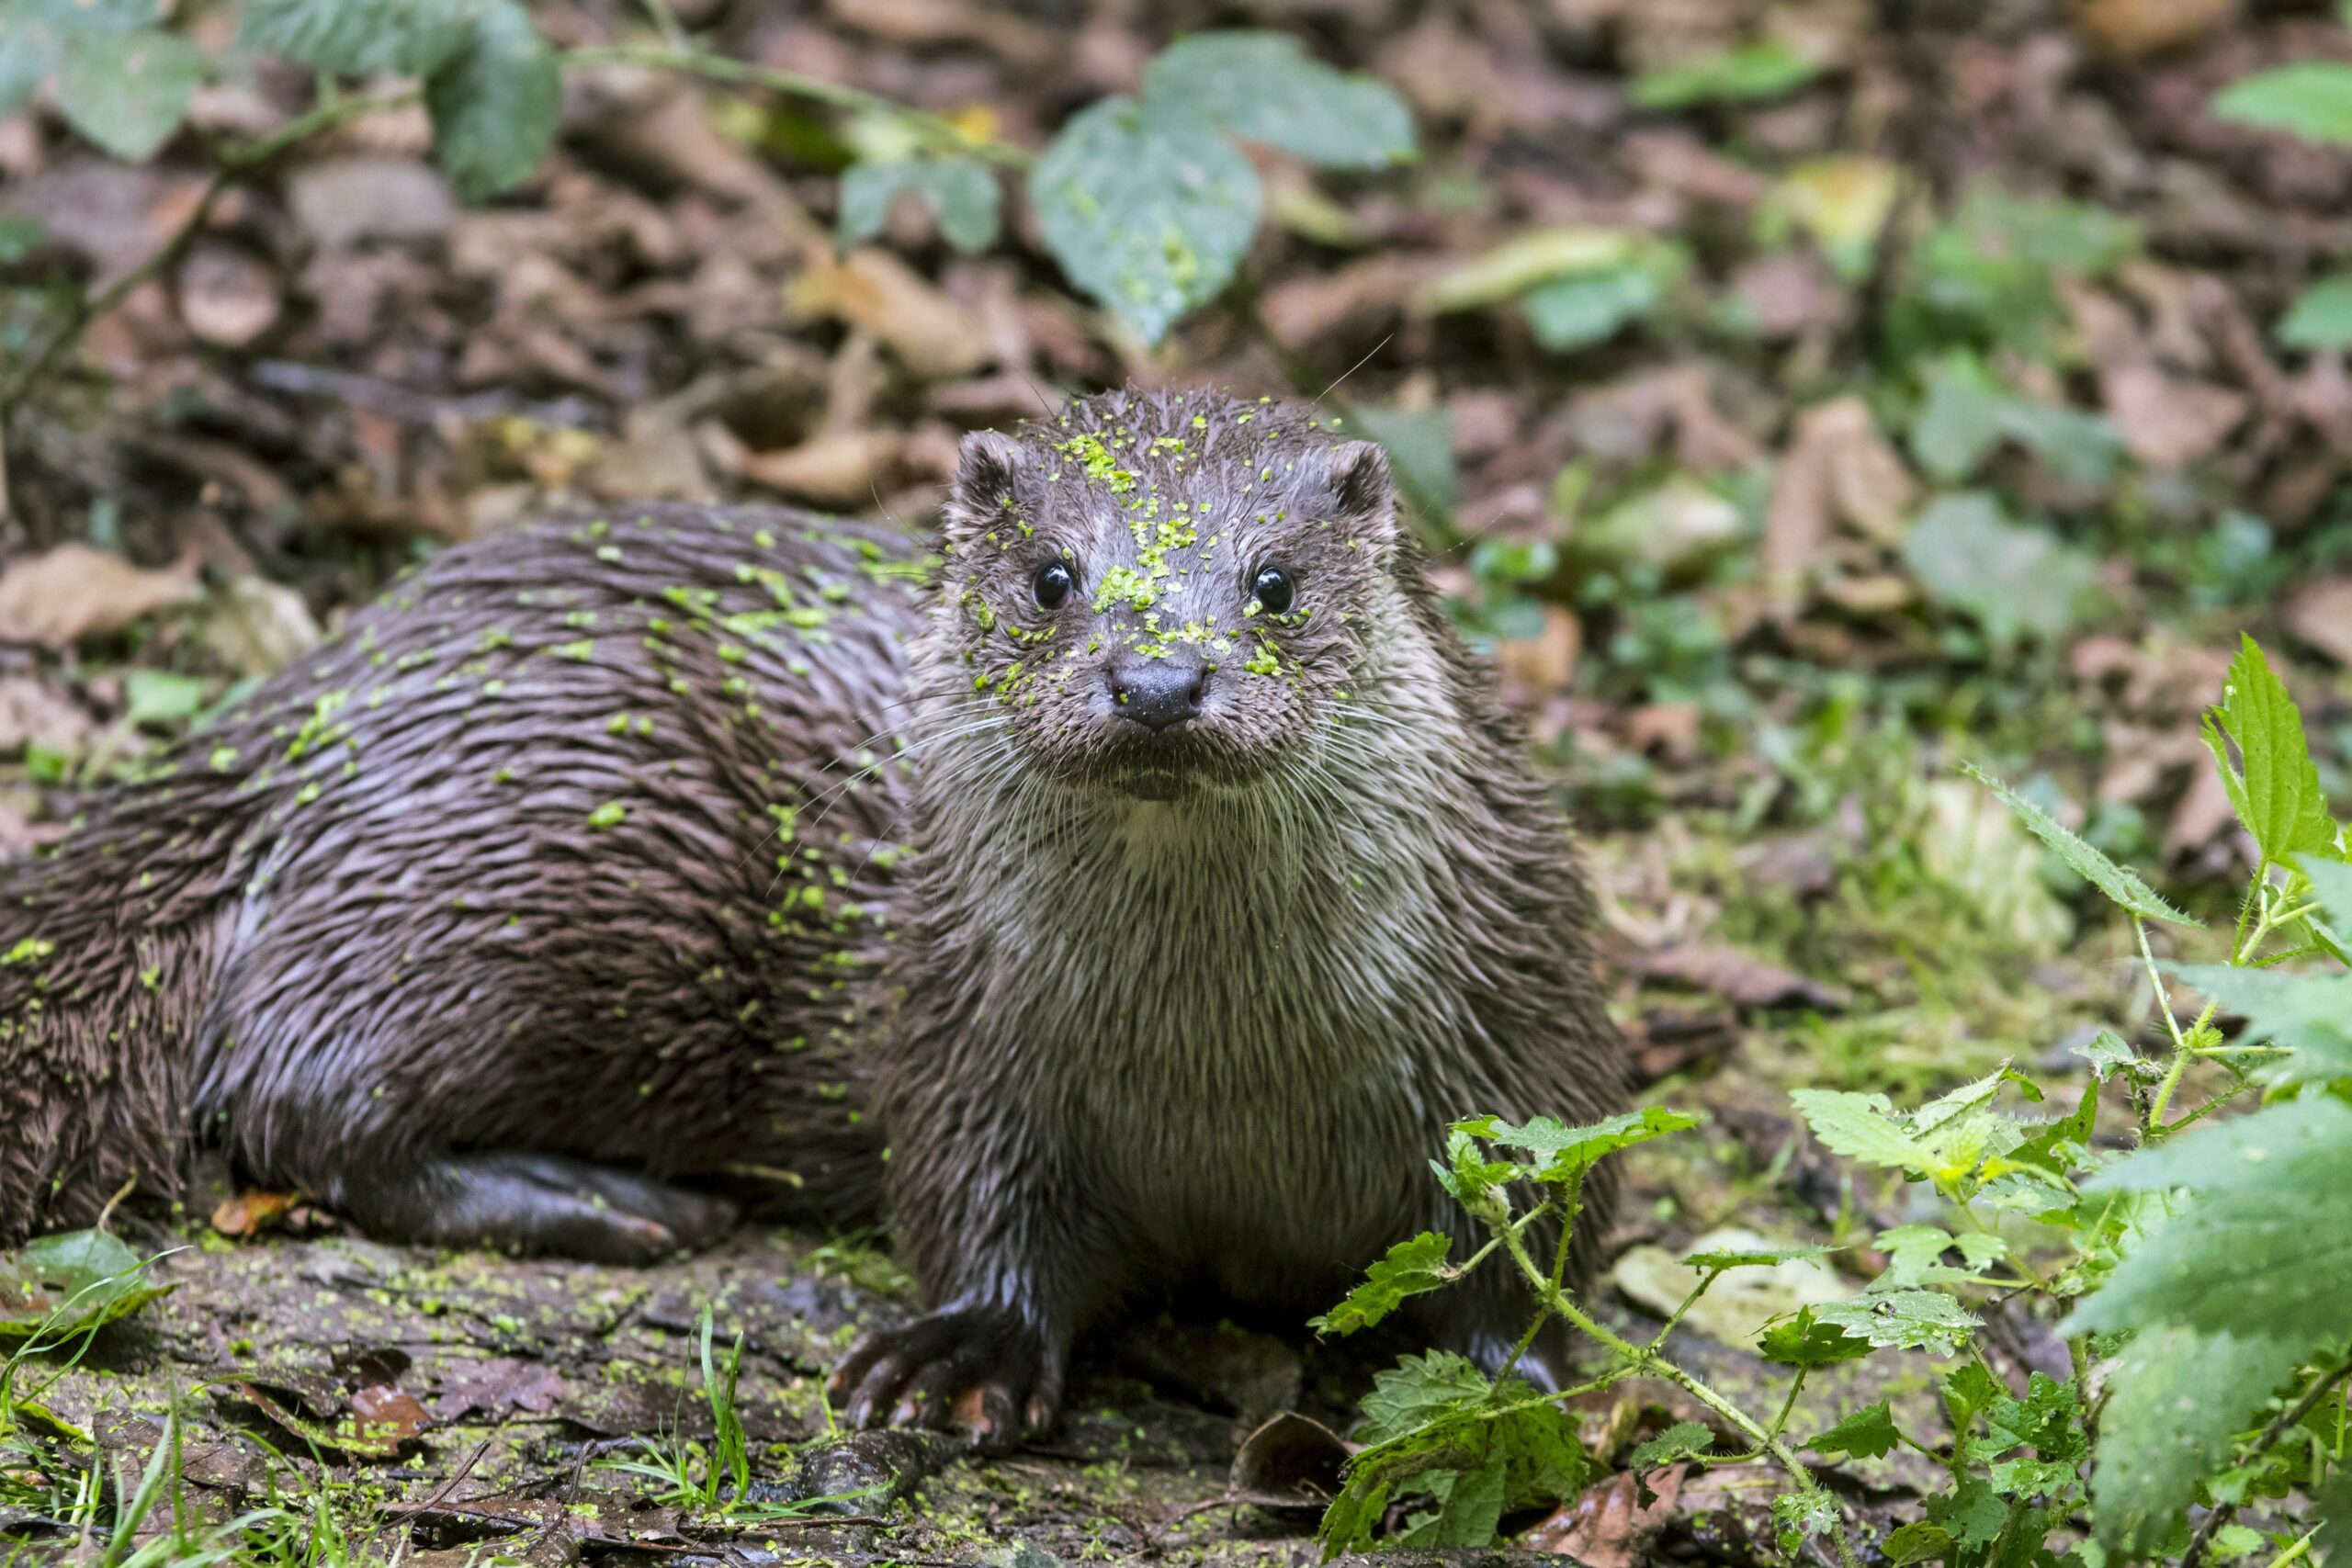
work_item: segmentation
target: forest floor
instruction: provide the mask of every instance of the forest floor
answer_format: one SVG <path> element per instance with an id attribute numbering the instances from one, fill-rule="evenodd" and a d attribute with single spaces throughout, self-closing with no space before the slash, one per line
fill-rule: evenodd
<path id="1" fill-rule="evenodd" d="M 2064 1086 L 2098 1028 L 2136 1039 L 2153 1014 L 2128 934 L 1954 765 L 1983 762 L 2199 914 L 2225 916 L 2245 851 L 2197 732 L 2241 631 L 2260 638 L 2301 700 L 2324 784 L 2343 802 L 2352 752 L 2352 382 L 2341 353 L 2281 343 L 2275 326 L 2299 289 L 2352 255 L 2352 157 L 2211 118 L 2212 94 L 2267 63 L 2352 57 L 2352 31 L 2317 6 L 2176 0 L 1768 6 L 1759 0 L 1333 0 L 1295 10 L 1317 53 L 1392 81 L 1414 107 L 1426 151 L 1409 170 L 1335 177 L 1267 159 L 1272 215 L 1236 302 L 1208 308 L 1148 356 L 1064 290 L 1022 216 L 999 252 L 963 256 L 903 204 L 876 243 L 839 253 L 831 237 L 842 128 L 786 104 L 616 66 L 568 84 L 560 149 L 538 179 L 486 209 L 457 206 L 406 110 L 352 123 L 229 195 L 179 264 L 89 327 L 74 370 L 14 415 L 0 499 L 0 856 L 51 841 L 82 798 L 321 637 L 402 564 L 561 498 L 781 498 L 921 526 L 937 505 L 959 434 L 1124 378 L 1320 394 L 1391 445 L 1464 631 L 1486 648 L 1592 849 L 1614 999 L 1654 1101 L 1709 1111 L 1704 1134 L 1637 1155 L 1603 1310 L 1637 1323 L 1679 1296 L 1675 1257 L 1733 1234 L 1855 1248 L 1780 1270 L 1676 1334 L 1683 1355 L 1764 1402 L 1776 1384 L 1747 1346 L 1772 1311 L 1852 1291 L 1907 1194 L 1838 1175 L 1787 1102 L 1804 1085 L 1917 1096 L 2014 1061 Z M 119 1224 L 172 1292 L 13 1376 L 57 1465 L 0 1475 L 0 1530 L 50 1550 L 76 1532 L 55 1505 L 85 1474 L 137 1476 L 168 1432 L 180 1443 L 187 1508 L 307 1510 L 347 1561 L 1312 1562 L 1314 1510 L 1268 1506 L 1240 1440 L 1291 1404 L 1342 1427 L 1373 1359 L 1202 1326 L 1152 1326 L 1095 1349 L 1057 1432 L 989 1462 L 830 1433 L 820 1373 L 858 1324 L 910 1303 L 883 1244 L 747 1234 L 712 1256 L 635 1272 L 382 1247 L 283 1195 L 219 1193 Z M 1029 144 L 1223 6 L 845 0 L 786 8 L 707 1 L 675 8 L 723 51 L 861 85 Z M 57 295 L 126 276 L 187 213 L 204 177 L 187 137 L 142 167 L 107 163 L 36 110 L 0 118 L 0 344 L 17 351 Z M 1521 1539 L 1598 1564 L 1771 1559 L 1768 1487 L 1733 1467 L 1644 1507 L 1625 1474 Z M 704 1507 L 718 1444 L 696 1325 L 709 1309 L 719 1358 L 742 1335 L 739 1410 L 755 1485 L 727 1512 Z M 1523 299 L 1511 259 L 1572 231 L 1618 235 L 1642 271 Z M 263 73 L 199 93 L 198 130 L 248 134 L 283 121 L 307 85 Z M 1578 1413 L 1604 1460 L 1687 1411 L 1664 1388 L 1630 1382 Z M 2011 1371 L 2066 1365 L 2046 1320 L 1996 1309 Z M 1861 1509 L 1905 1495 L 1902 1456 L 1824 1468 Z M 629 17 L 592 1 L 533 8 L 560 41 L 616 37 Z M 1925 1374 L 1881 1391 L 1928 1408 Z"/>

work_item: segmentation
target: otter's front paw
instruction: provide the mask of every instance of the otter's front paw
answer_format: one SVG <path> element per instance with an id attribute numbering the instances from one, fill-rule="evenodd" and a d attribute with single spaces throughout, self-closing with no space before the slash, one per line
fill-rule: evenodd
<path id="1" fill-rule="evenodd" d="M 831 1376 L 828 1391 L 842 1406 L 847 1423 L 859 1428 L 891 1424 L 960 1432 L 980 1448 L 998 1448 L 1050 1425 L 1059 1406 L 1066 1351 L 1059 1342 L 1017 1314 L 999 1308 L 949 1307 L 900 1328 L 871 1331 L 854 1347 Z"/>

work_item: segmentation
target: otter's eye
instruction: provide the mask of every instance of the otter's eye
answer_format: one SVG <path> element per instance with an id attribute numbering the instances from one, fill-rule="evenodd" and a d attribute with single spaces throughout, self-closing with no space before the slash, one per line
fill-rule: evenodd
<path id="1" fill-rule="evenodd" d="M 1251 594 L 1263 613 L 1278 615 L 1286 612 L 1293 602 L 1294 587 L 1289 574 L 1279 567 L 1269 566 L 1260 570 L 1251 584 Z"/>
<path id="2" fill-rule="evenodd" d="M 1036 602 L 1041 608 L 1050 611 L 1058 608 L 1067 599 L 1074 585 L 1072 574 L 1065 563 L 1057 559 L 1048 561 L 1038 570 L 1033 581 L 1033 589 Z"/>

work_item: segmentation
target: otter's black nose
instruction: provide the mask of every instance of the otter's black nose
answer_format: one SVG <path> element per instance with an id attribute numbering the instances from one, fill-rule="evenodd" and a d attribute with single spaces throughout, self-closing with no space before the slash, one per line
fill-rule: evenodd
<path id="1" fill-rule="evenodd" d="M 1155 658 L 1128 653 L 1111 667 L 1108 679 L 1116 712 L 1158 732 L 1180 726 L 1198 715 L 1207 684 L 1207 670 L 1195 660 L 1176 654 Z"/>

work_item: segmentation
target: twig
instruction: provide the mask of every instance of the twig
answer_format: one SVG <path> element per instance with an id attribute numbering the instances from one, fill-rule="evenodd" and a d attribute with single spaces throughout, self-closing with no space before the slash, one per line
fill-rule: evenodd
<path id="1" fill-rule="evenodd" d="M 2300 1424 L 2352 1371 L 2352 1358 L 2315 1381 L 2300 1400 L 2265 1427 L 2248 1449 L 2242 1450 L 2237 1462 L 2247 1464 L 2268 1450 L 2285 1433 Z M 2211 1509 L 2199 1523 L 2181 1560 L 2180 1568 L 2197 1568 L 2210 1541 L 2235 1513 L 2236 1504 L 2222 1503 Z"/>
<path id="2" fill-rule="evenodd" d="M 974 139 L 945 118 L 910 107 L 861 89 L 786 70 L 748 62 L 700 50 L 643 44 L 587 45 L 564 51 L 559 58 L 565 64 L 628 64 L 670 70 L 740 85 L 750 85 L 854 112 L 890 118 L 921 134 L 935 147 L 958 152 L 1009 167 L 1024 168 L 1035 161 L 1030 151 L 995 139 Z"/>
<path id="3" fill-rule="evenodd" d="M 37 387 L 47 378 L 92 321 L 112 311 L 139 288 L 170 270 L 197 241 L 222 195 L 290 148 L 332 126 L 414 100 L 420 89 L 410 88 L 386 94 L 328 100 L 269 132 L 225 154 L 189 212 L 158 247 L 103 291 L 79 297 L 48 341 L 0 386 L 0 424 L 4 423 Z"/>

